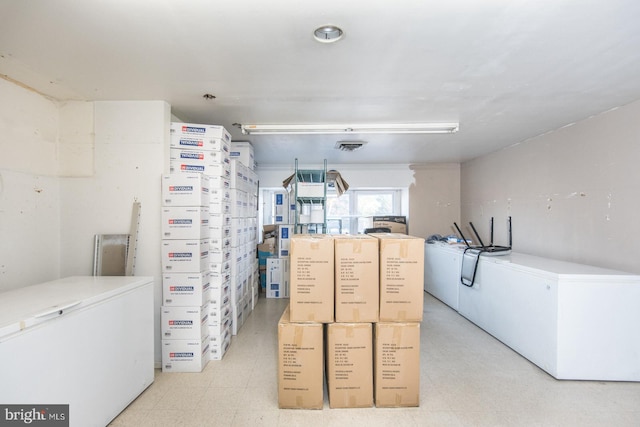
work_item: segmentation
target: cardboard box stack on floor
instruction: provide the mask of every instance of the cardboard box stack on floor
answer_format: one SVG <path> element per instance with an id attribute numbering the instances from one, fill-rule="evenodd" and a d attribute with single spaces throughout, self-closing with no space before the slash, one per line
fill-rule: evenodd
<path id="1" fill-rule="evenodd" d="M 383 233 L 356 236 L 294 235 L 291 240 L 290 267 L 291 302 L 279 327 L 300 328 L 297 335 L 279 335 L 279 403 L 281 408 L 321 409 L 316 397 L 322 393 L 322 383 L 305 381 L 308 375 L 318 375 L 319 371 L 325 370 L 330 408 L 381 407 L 419 406 L 420 348 L 420 327 L 423 299 L 424 239 L 401 234 Z M 286 358 L 292 349 L 324 348 L 324 364 L 314 355 L 296 350 L 294 358 Z M 324 324 L 324 336 L 314 335 L 313 344 L 301 341 L 306 331 L 315 330 Z M 295 391 L 305 391 L 305 395 L 296 395 Z M 306 398 L 310 393 L 315 399 Z"/>
<path id="2" fill-rule="evenodd" d="M 420 348 L 420 325 L 423 315 L 424 239 L 397 233 L 372 234 L 379 240 L 380 264 L 380 321 L 375 325 L 374 338 L 374 364 L 375 402 L 377 407 L 396 407 L 419 406 Z"/>

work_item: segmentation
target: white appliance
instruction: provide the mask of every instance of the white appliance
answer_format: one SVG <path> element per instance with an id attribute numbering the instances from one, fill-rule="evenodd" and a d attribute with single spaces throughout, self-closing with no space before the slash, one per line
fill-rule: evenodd
<path id="1" fill-rule="evenodd" d="M 440 242 L 425 243 L 424 284 L 424 290 L 440 300 L 457 311 L 459 290 L 458 284 L 460 280 L 462 258 L 464 250 L 461 246 Z"/>
<path id="2" fill-rule="evenodd" d="M 69 404 L 70 426 L 105 426 L 154 381 L 154 305 L 153 278 L 129 276 L 90 276 L 66 278 L 0 293 L 0 401 L 4 404 Z"/>

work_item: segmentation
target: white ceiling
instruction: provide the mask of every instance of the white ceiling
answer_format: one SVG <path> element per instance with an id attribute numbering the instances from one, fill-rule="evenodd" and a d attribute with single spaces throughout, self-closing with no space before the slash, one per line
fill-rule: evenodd
<path id="1" fill-rule="evenodd" d="M 60 100 L 167 100 L 178 117 L 187 122 L 221 124 L 230 130 L 234 139 L 252 141 L 259 165 L 290 165 L 296 157 L 303 163 L 326 158 L 330 164 L 460 162 L 497 150 L 640 98 L 640 0 L 358 0 L 326 0 L 319 2 L 288 0 L 120 0 L 100 1 L 52 0 L 1 0 L 0 5 L 0 74 Z M 402 123 L 460 121 L 460 131 L 453 135 L 365 135 L 343 138 L 336 136 L 244 136 L 231 124 L 334 123 Z M 314 42 L 313 29 L 325 24 L 339 25 L 345 32 L 345 38 L 334 45 Z M 339 139 L 362 139 L 369 142 L 363 149 L 350 153 L 333 149 Z M 208 102 L 201 95 L 211 92 L 217 99 Z"/>

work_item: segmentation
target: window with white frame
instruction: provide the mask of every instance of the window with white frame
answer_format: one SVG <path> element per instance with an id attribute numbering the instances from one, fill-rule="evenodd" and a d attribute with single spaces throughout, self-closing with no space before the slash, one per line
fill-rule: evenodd
<path id="1" fill-rule="evenodd" d="M 327 233 L 334 234 L 363 234 L 365 229 L 372 226 L 372 216 L 393 216 L 402 215 L 402 189 L 371 189 L 355 190 L 351 188 L 339 197 L 334 191 L 329 191 L 327 195 Z M 283 190 L 263 189 L 262 193 L 264 200 L 261 211 L 264 225 L 274 223 L 274 207 L 276 194 L 283 194 Z"/>
<path id="2" fill-rule="evenodd" d="M 371 227 L 371 217 L 378 216 L 401 215 L 401 189 L 380 189 L 350 190 L 338 197 L 335 193 L 327 196 L 327 225 L 328 233 L 333 234 L 362 234 L 366 228 Z"/>

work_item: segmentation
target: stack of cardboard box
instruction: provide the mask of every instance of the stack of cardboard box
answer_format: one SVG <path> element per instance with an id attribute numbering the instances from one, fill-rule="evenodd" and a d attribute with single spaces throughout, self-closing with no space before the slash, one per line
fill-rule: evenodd
<path id="1" fill-rule="evenodd" d="M 420 323 L 422 319 L 423 299 L 424 239 L 401 234 L 385 233 L 381 234 L 351 236 L 295 235 L 291 238 L 290 269 L 291 301 L 279 324 L 279 407 L 284 408 L 320 409 L 323 405 L 323 359 L 325 365 L 330 408 L 372 407 L 374 403 L 378 407 L 419 406 L 419 387 Z M 324 334 L 317 333 L 324 325 Z"/>

